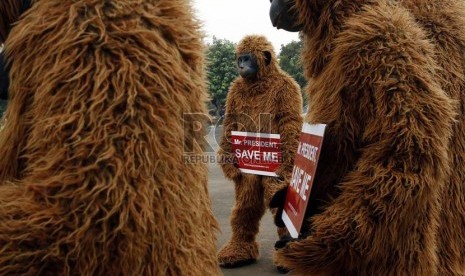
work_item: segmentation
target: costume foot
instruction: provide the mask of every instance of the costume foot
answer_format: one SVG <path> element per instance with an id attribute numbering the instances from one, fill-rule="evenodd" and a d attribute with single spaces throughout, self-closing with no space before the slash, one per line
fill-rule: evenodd
<path id="1" fill-rule="evenodd" d="M 235 268 L 255 263 L 258 257 L 258 244 L 255 242 L 250 243 L 236 242 L 229 242 L 219 251 L 218 256 L 218 261 L 220 266 L 224 268 Z"/>

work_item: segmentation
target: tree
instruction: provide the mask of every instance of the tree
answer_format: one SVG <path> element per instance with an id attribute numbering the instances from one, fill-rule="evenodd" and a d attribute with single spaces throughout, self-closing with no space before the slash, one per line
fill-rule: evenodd
<path id="1" fill-rule="evenodd" d="M 218 39 L 213 36 L 213 42 L 208 45 L 207 54 L 207 70 L 208 88 L 211 99 L 211 103 L 215 108 L 215 115 L 219 118 L 224 114 L 224 110 L 227 92 L 231 83 L 238 75 L 235 63 L 235 49 L 236 45 L 232 42 L 225 39 Z"/>
<path id="2" fill-rule="evenodd" d="M 307 82 L 304 75 L 304 72 L 300 54 L 303 47 L 302 39 L 298 41 L 293 41 L 285 45 L 281 45 L 281 50 L 279 56 L 279 64 L 282 69 L 286 72 L 293 77 L 300 86 L 302 91 L 305 86 L 306 86 Z M 304 103 L 306 100 L 306 95 L 307 94 L 303 93 Z"/>

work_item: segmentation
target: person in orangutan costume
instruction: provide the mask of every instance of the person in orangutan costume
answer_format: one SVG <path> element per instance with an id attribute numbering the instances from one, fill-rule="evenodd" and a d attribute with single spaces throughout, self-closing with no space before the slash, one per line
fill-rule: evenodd
<path id="1" fill-rule="evenodd" d="M 465 275 L 465 119 L 465 2 L 461 0 L 291 0 L 272 0 L 270 15 L 274 26 L 292 31 L 302 31 L 304 46 L 302 57 L 307 76 L 312 82 L 307 88 L 310 106 L 305 122 L 327 124 L 327 129 L 307 211 L 307 219 L 299 239 L 279 240 L 275 257 L 277 264 L 300 275 Z M 272 199 L 270 206 L 282 207 L 285 193 L 281 190 Z M 277 216 L 277 225 L 283 225 Z"/>
<path id="2" fill-rule="evenodd" d="M 280 69 L 272 45 L 263 35 L 248 35 L 238 43 L 236 51 L 237 66 L 240 76 L 231 84 L 226 101 L 226 113 L 223 125 L 223 136 L 218 155 L 229 161 L 222 162 L 221 166 L 226 177 L 234 181 L 235 187 L 235 202 L 231 217 L 232 238 L 218 253 L 218 259 L 221 266 L 226 267 L 236 267 L 252 263 L 258 258 L 259 252 L 258 244 L 255 240 L 259 229 L 259 223 L 273 194 L 287 185 L 292 172 L 294 156 L 297 149 L 298 139 L 302 125 L 302 98 L 299 86 L 290 76 Z M 231 131 L 238 131 L 279 134 L 281 138 L 281 163 L 276 173 L 278 177 L 242 173 L 234 162 L 227 162 L 234 159 L 231 142 Z M 288 234 L 284 227 L 278 230 L 279 235 Z"/>
<path id="3" fill-rule="evenodd" d="M 207 187 L 207 168 L 205 164 L 185 164 L 183 160 L 185 145 L 194 145 L 189 149 L 192 154 L 203 154 L 202 145 L 193 141 L 203 141 L 204 131 L 185 131 L 183 114 L 205 114 L 206 92 L 202 36 L 199 23 L 194 17 L 188 0 L 34 0 L 28 10 L 21 14 L 22 0 L 1 0 L 0 5 L 0 32 L 9 67 L 9 101 L 4 128 L 0 134 L 0 275 L 217 275 L 221 273 L 216 259 L 215 232 L 219 229 L 212 212 Z"/>

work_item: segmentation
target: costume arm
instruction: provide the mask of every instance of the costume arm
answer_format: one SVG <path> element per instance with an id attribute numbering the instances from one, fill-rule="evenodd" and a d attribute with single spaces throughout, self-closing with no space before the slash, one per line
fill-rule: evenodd
<path id="1" fill-rule="evenodd" d="M 359 82 L 346 80 L 344 89 L 353 95 L 364 93 L 364 99 L 371 99 L 371 105 L 364 108 L 372 108 L 366 122 L 354 122 L 363 126 L 359 158 L 352 168 L 339 183 L 340 194 L 328 204 L 322 213 L 311 218 L 311 234 L 303 239 L 290 243 L 276 254 L 278 264 L 293 270 L 298 274 L 334 275 L 376 265 L 387 268 L 395 262 L 404 262 L 404 273 L 414 275 L 419 272 L 408 273 L 407 268 L 419 266 L 414 262 L 432 253 L 424 248 L 434 248 L 434 230 L 439 211 L 438 198 L 445 181 L 448 168 L 447 146 L 454 114 L 452 103 L 435 82 L 434 62 L 428 59 L 430 52 L 424 52 L 418 45 L 404 44 L 402 49 L 385 47 L 381 50 L 374 48 L 373 55 L 364 55 L 362 50 L 370 49 L 369 45 L 356 54 L 346 53 L 360 59 L 346 64 L 358 64 L 357 72 L 347 73 L 346 78 L 353 73 L 366 79 Z M 389 255 L 396 260 L 388 260 Z M 433 258 L 425 257 L 433 262 Z"/>
<path id="2" fill-rule="evenodd" d="M 277 128 L 278 132 L 281 136 L 281 143 L 280 148 L 282 155 L 281 164 L 276 173 L 280 177 L 265 177 L 265 203 L 268 205 L 271 199 L 275 194 L 276 192 L 285 188 L 289 185 L 291 175 L 294 163 L 294 158 L 297 150 L 299 138 L 301 132 L 303 119 L 302 114 L 302 97 L 298 85 L 286 82 L 282 89 L 282 91 L 278 92 L 279 97 L 277 100 L 278 104 L 278 108 L 275 115 L 275 123 L 277 123 Z"/>
<path id="3" fill-rule="evenodd" d="M 277 115 L 278 131 L 281 135 L 281 141 L 282 163 L 277 172 L 278 175 L 282 177 L 285 181 L 289 180 L 293 168 L 294 158 L 297 150 L 299 137 L 301 132 L 303 120 L 302 113 L 302 96 L 298 86 L 287 88 L 293 92 L 291 93 L 285 93 L 288 97 L 283 98 L 279 106 Z"/>
<path id="4" fill-rule="evenodd" d="M 237 117 L 235 114 L 238 112 L 234 104 L 233 93 L 232 94 L 234 83 L 227 95 L 225 115 L 223 123 L 223 133 L 222 138 L 218 152 L 221 167 L 226 177 L 232 180 L 237 179 L 241 174 L 240 170 L 235 166 L 234 161 L 234 154 L 232 153 L 231 140 L 231 131 L 235 129 Z"/>

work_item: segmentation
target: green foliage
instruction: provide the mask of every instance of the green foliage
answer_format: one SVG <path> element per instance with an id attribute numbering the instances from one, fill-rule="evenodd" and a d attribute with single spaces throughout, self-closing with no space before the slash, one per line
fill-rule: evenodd
<path id="1" fill-rule="evenodd" d="M 235 63 L 235 49 L 236 45 L 232 42 L 225 39 L 218 39 L 214 36 L 212 43 L 208 45 L 207 52 L 207 69 L 208 89 L 210 94 L 211 102 L 215 109 L 215 115 L 219 117 L 224 114 L 224 110 L 227 92 L 231 83 L 238 75 Z"/>
<path id="2" fill-rule="evenodd" d="M 286 72 L 293 77 L 300 86 L 302 91 L 305 86 L 306 86 L 307 82 L 305 77 L 302 63 L 300 54 L 303 47 L 302 39 L 298 41 L 293 41 L 288 44 L 282 45 L 281 50 L 279 56 L 279 64 L 282 69 Z M 306 95 L 307 94 L 303 93 L 304 99 L 306 99 Z"/>

